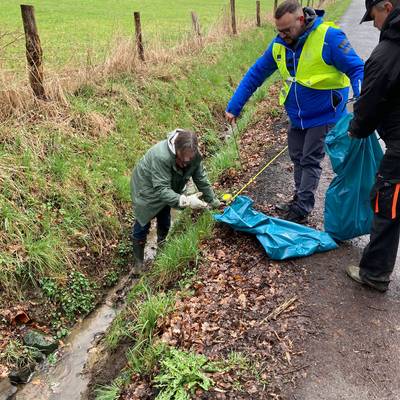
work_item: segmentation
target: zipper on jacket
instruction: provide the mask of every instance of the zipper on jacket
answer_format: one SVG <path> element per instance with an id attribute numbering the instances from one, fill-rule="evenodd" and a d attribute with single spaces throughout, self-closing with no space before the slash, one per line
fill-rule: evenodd
<path id="1" fill-rule="evenodd" d="M 301 116 L 301 110 L 297 94 L 297 84 L 296 80 L 293 82 L 295 86 L 294 87 L 296 101 L 298 108 L 298 116 L 300 120 L 301 126 L 301 127 L 304 131 L 304 127 L 303 122 Z M 294 50 L 287 48 L 293 53 L 294 71 L 296 77 L 297 69 L 295 57 L 295 51 L 292 51 Z"/>
<path id="2" fill-rule="evenodd" d="M 337 109 L 338 108 L 334 106 L 333 101 L 333 91 L 331 88 L 330 95 L 331 101 L 331 105 L 335 113 L 336 113 Z"/>

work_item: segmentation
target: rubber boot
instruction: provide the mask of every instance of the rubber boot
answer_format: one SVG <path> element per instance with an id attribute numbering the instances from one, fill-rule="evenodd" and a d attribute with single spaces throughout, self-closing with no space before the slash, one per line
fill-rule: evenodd
<path id="1" fill-rule="evenodd" d="M 140 241 L 135 239 L 133 239 L 133 247 L 134 265 L 132 273 L 132 275 L 139 275 L 141 274 L 143 270 L 144 258 L 145 240 Z"/>

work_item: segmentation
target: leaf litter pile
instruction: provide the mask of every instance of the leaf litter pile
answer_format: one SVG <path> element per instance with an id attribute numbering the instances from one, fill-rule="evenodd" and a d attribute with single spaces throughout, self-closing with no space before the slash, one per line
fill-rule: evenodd
<path id="1" fill-rule="evenodd" d="M 302 344 L 308 330 L 309 319 L 300 300 L 301 293 L 307 285 L 305 271 L 292 261 L 276 262 L 269 259 L 256 237 L 236 232 L 225 226 L 217 225 L 212 238 L 201 244 L 201 260 L 196 278 L 191 285 L 192 295 L 188 297 L 178 295 L 175 310 L 159 324 L 159 335 L 162 341 L 176 348 L 207 356 L 209 360 L 223 362 L 226 367 L 208 374 L 215 384 L 207 391 L 198 388 L 193 398 L 198 399 L 283 399 L 281 392 L 285 385 L 295 385 L 298 376 L 305 376 L 307 367 L 302 361 Z M 232 193 L 242 185 L 280 149 L 286 145 L 286 123 L 281 113 L 267 113 L 272 109 L 276 109 L 276 93 L 272 93 L 269 99 L 261 103 L 259 122 L 242 135 L 240 142 L 242 168 L 239 172 L 233 169 L 225 172 L 216 187 Z M 143 378 L 136 377 L 124 395 L 125 399 L 152 399 L 155 393 Z M 263 200 L 255 202 L 255 208 L 274 215 L 273 206 L 259 192 L 256 197 Z M 252 184 L 247 191 L 250 198 L 256 185 Z"/>

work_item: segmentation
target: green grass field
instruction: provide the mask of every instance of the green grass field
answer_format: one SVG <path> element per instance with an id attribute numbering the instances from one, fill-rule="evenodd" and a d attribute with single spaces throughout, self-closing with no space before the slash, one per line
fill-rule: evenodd
<path id="1" fill-rule="evenodd" d="M 126 36 L 133 35 L 134 30 L 133 17 L 133 11 L 141 12 L 144 39 L 148 41 L 157 38 L 172 44 L 191 29 L 191 21 L 190 12 L 195 11 L 199 16 L 201 27 L 205 29 L 213 24 L 223 13 L 223 9 L 229 6 L 229 0 L 177 0 L 170 2 L 163 0 L 87 0 L 83 1 L 75 0 L 60 1 L 56 0 L 34 0 L 27 3 L 35 6 L 36 17 L 47 66 L 54 67 L 72 63 L 76 64 L 87 58 L 88 51 L 95 60 L 99 60 L 107 52 L 113 37 L 120 35 Z M 0 0 L 0 32 L 15 31 L 22 33 L 22 23 L 20 13 L 20 7 L 21 1 L 13 0 Z M 24 64 L 24 43 L 22 37 L 16 45 L 10 46 L 2 57 L 6 58 L 4 65 L 8 68 L 21 68 Z M 236 0 L 237 18 L 255 18 L 255 0 Z M 261 0 L 263 12 L 271 8 L 272 0 Z"/>

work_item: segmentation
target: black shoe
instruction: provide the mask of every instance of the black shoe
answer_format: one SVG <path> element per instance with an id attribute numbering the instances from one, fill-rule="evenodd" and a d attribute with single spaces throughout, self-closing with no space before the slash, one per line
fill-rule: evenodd
<path id="1" fill-rule="evenodd" d="M 292 199 L 289 201 L 276 204 L 275 207 L 278 211 L 286 212 L 286 213 L 290 210 L 293 205 L 297 200 L 297 196 L 295 194 Z"/>
<path id="2" fill-rule="evenodd" d="M 286 214 L 285 213 L 284 219 L 288 221 L 300 224 L 307 222 L 308 216 L 307 214 L 301 214 L 294 209 L 295 208 L 290 208 Z"/>

